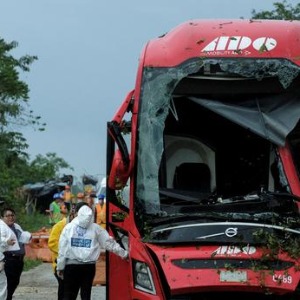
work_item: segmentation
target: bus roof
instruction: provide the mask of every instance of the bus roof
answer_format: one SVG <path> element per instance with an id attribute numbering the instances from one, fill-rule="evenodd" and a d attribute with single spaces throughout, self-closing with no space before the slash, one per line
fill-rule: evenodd
<path id="1" fill-rule="evenodd" d="M 205 19 L 203 20 L 192 20 L 179 25 L 165 35 L 149 41 L 144 48 L 141 61 L 144 67 L 173 67 L 185 61 L 190 58 L 200 57 L 219 58 L 230 58 L 234 57 L 249 58 L 285 58 L 300 66 L 300 41 L 299 37 L 300 27 L 300 21 L 268 20 L 220 19 Z"/>

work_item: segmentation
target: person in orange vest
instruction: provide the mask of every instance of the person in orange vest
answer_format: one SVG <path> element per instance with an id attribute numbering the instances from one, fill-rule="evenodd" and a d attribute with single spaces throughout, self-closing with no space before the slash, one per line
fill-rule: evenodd
<path id="1" fill-rule="evenodd" d="M 98 198 L 98 202 L 95 207 L 96 221 L 96 223 L 102 227 L 102 228 L 106 229 L 106 210 L 105 195 L 103 194 L 99 194 Z"/>

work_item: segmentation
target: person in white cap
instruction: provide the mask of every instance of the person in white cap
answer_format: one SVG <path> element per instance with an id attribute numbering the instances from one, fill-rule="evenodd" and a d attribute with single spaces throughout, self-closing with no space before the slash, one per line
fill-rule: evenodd
<path id="1" fill-rule="evenodd" d="M 57 261 L 57 273 L 64 281 L 64 300 L 76 300 L 80 289 L 81 299 L 87 300 L 91 300 L 91 291 L 96 269 L 96 263 L 102 249 L 112 252 L 124 259 L 128 258 L 128 252 L 124 249 L 109 235 L 107 231 L 94 222 L 94 215 L 92 210 L 85 202 L 77 203 L 75 214 L 77 210 L 78 212 L 77 216 L 69 223 L 65 226 L 60 236 L 59 243 L 59 251 Z"/>

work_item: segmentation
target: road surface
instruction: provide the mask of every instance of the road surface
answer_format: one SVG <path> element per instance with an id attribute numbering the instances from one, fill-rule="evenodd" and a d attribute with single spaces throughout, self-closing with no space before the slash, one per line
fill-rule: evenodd
<path id="1" fill-rule="evenodd" d="M 57 283 L 56 279 L 53 274 L 51 263 L 44 263 L 28 271 L 22 273 L 20 283 L 18 287 L 13 296 L 13 300 L 57 300 Z M 92 291 L 92 300 L 105 300 L 105 286 L 93 286 Z M 80 296 L 77 298 L 80 299 Z"/>

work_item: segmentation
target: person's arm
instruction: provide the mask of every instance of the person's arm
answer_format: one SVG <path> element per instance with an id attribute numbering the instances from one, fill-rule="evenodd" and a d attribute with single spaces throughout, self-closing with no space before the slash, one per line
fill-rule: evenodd
<path id="1" fill-rule="evenodd" d="M 3 253 L 4 251 L 5 253 L 6 249 L 8 246 L 7 242 L 2 241 L 0 237 L 0 260 L 4 259 L 2 258 L 1 257 L 1 253 L 4 257 Z"/>
<path id="2" fill-rule="evenodd" d="M 14 234 L 5 223 L 1 220 L 0 221 L 0 251 L 3 252 L 7 251 L 9 247 L 14 245 L 15 244 L 17 239 L 16 238 Z"/>
<path id="3" fill-rule="evenodd" d="M 5 248 L 2 242 L 1 243 L 1 238 L 0 240 L 0 272 L 3 270 L 4 266 L 4 259 L 5 257 L 3 253 L 5 249 Z"/>
<path id="4" fill-rule="evenodd" d="M 5 246 L 0 237 L 0 271 L 1 273 L 4 269 L 5 265 L 4 257 L 5 259 L 5 257 L 3 253 L 5 250 Z"/>
<path id="5" fill-rule="evenodd" d="M 52 227 L 49 237 L 48 242 L 48 246 L 49 250 L 56 254 L 58 254 L 59 239 L 62 231 L 64 227 L 62 223 L 63 222 L 60 222 L 58 223 Z"/>
<path id="6" fill-rule="evenodd" d="M 54 210 L 53 203 L 50 203 L 49 210 L 49 215 L 50 219 L 53 219 L 53 212 Z"/>
<path id="7" fill-rule="evenodd" d="M 1 273 L 4 269 L 5 265 L 4 256 L 2 252 L 0 252 L 0 271 Z"/>
<path id="8" fill-rule="evenodd" d="M 65 266 L 66 259 L 65 254 L 68 250 L 68 241 L 69 231 L 67 226 L 65 226 L 62 231 L 59 238 L 58 248 L 57 267 L 57 271 L 60 272 L 64 270 Z"/>
<path id="9" fill-rule="evenodd" d="M 112 252 L 124 259 L 128 258 L 128 251 L 127 251 L 121 247 L 119 243 L 117 243 L 115 239 L 109 235 L 107 231 L 99 226 L 99 230 L 98 233 L 100 246 L 106 250 L 110 252 Z"/>
<path id="10" fill-rule="evenodd" d="M 20 234 L 19 239 L 18 237 L 18 242 L 25 244 L 27 244 L 31 241 L 32 237 L 31 233 L 27 231 L 24 231 L 20 225 L 16 223 L 14 225 L 16 229 Z"/>

